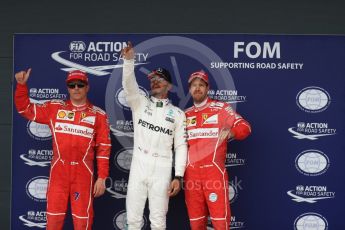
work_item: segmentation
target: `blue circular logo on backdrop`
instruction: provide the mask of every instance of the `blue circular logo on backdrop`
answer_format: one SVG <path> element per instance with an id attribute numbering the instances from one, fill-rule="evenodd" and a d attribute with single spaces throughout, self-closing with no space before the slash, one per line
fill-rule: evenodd
<path id="1" fill-rule="evenodd" d="M 38 176 L 29 180 L 26 185 L 26 192 L 29 197 L 34 200 L 38 202 L 45 202 L 46 200 L 46 196 L 48 184 L 48 177 L 44 176 Z"/>
<path id="2" fill-rule="evenodd" d="M 117 168 L 124 172 L 128 173 L 130 169 L 131 165 L 132 158 L 133 154 L 133 147 L 127 147 L 122 149 L 121 149 L 115 154 L 114 158 L 114 162 Z"/>
<path id="3" fill-rule="evenodd" d="M 127 214 L 125 210 L 119 212 L 114 216 L 113 221 L 113 225 L 116 230 L 124 230 L 128 229 L 127 226 Z M 143 222 L 140 229 L 146 229 L 147 224 L 147 220 L 145 216 L 143 216 Z"/>
<path id="4" fill-rule="evenodd" d="M 28 121 L 27 126 L 27 131 L 30 136 L 36 140 L 44 141 L 49 140 L 52 138 L 52 134 L 50 129 L 48 125 L 34 122 L 35 121 Z"/>
<path id="5" fill-rule="evenodd" d="M 122 108 L 128 110 L 130 110 L 130 108 L 125 97 L 125 93 L 123 88 L 122 87 L 118 89 L 115 96 L 115 100 L 118 105 Z M 142 88 L 144 87 L 139 86 L 139 92 L 140 94 L 145 96 L 149 96 L 149 94 L 146 89 Z"/>
<path id="6" fill-rule="evenodd" d="M 294 229 L 297 230 L 327 230 L 328 228 L 328 223 L 326 219 L 324 217 L 317 213 L 313 213 L 311 212 L 309 213 L 305 213 L 297 217 L 294 223 Z"/>
<path id="7" fill-rule="evenodd" d="M 230 204 L 234 203 L 238 197 L 238 190 L 236 186 L 230 183 L 229 184 L 229 198 Z"/>
<path id="8" fill-rule="evenodd" d="M 327 91 L 319 87 L 311 86 L 312 87 L 307 87 L 301 90 L 298 94 L 296 98 L 296 102 L 300 109 L 301 109 L 306 112 L 312 113 L 316 113 L 321 112 L 327 109 L 331 101 L 330 95 L 329 95 Z"/>
<path id="9" fill-rule="evenodd" d="M 329 166 L 330 162 L 328 156 L 322 152 L 318 150 L 306 150 L 301 153 L 296 157 L 295 161 L 295 165 L 298 171 L 303 174 L 309 176 L 317 176 L 322 174 L 326 172 Z"/>

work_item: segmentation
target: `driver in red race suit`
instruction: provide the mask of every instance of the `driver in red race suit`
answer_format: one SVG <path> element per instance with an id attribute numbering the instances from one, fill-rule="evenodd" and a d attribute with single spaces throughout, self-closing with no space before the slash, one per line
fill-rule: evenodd
<path id="1" fill-rule="evenodd" d="M 27 81 L 31 72 L 31 68 L 27 71 L 21 71 L 15 74 L 17 84 L 14 98 L 16 107 L 19 113 L 26 118 L 32 121 L 45 124 L 49 126 L 53 137 L 53 157 L 51 164 L 49 182 L 47 192 L 47 229 L 62 229 L 69 200 L 71 203 L 71 210 L 73 219 L 74 229 L 91 229 L 93 221 L 93 198 L 103 195 L 105 188 L 105 180 L 108 176 L 109 166 L 109 157 L 111 146 L 108 121 L 107 117 L 104 111 L 90 103 L 87 99 L 87 94 L 89 88 L 87 75 L 83 72 L 76 70 L 69 73 L 66 81 L 70 98 L 71 99 L 66 101 L 58 100 L 53 100 L 40 104 L 31 103 L 28 94 Z M 98 177 L 94 183 L 94 160 L 95 156 L 97 161 Z"/>
<path id="2" fill-rule="evenodd" d="M 189 78 L 189 91 L 193 99 L 195 105 L 185 111 L 187 120 L 188 144 L 188 162 L 184 178 L 185 182 L 185 198 L 187 206 L 191 229 L 196 230 L 206 229 L 208 215 L 210 216 L 214 229 L 219 230 L 229 229 L 231 212 L 230 214 L 229 194 L 228 175 L 225 167 L 225 163 L 227 150 L 227 139 L 232 138 L 239 140 L 245 139 L 251 132 L 251 128 L 248 122 L 235 112 L 229 104 L 208 98 L 207 93 L 209 89 L 208 75 L 204 71 L 199 71 L 192 74 Z"/>

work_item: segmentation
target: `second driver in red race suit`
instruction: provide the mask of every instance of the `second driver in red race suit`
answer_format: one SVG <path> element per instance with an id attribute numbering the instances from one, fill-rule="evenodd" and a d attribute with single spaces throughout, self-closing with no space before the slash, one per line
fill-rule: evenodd
<path id="1" fill-rule="evenodd" d="M 215 230 L 224 230 L 229 229 L 231 213 L 230 214 L 229 194 L 228 175 L 225 167 L 225 163 L 227 150 L 227 139 L 232 138 L 239 140 L 245 139 L 251 132 L 251 128 L 248 122 L 235 112 L 229 104 L 208 98 L 207 93 L 209 89 L 209 83 L 208 76 L 204 71 L 199 71 L 192 74 L 189 78 L 189 91 L 193 99 L 194 106 L 185 111 L 187 120 L 188 144 L 188 161 L 184 179 L 185 181 L 185 196 L 190 223 L 192 230 L 206 229 L 207 221 L 209 215 Z"/>

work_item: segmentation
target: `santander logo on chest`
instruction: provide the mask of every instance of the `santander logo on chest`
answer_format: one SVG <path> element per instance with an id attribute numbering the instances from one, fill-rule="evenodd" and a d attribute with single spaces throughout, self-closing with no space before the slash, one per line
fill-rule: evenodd
<path id="1" fill-rule="evenodd" d="M 188 140 L 200 138 L 207 138 L 205 139 L 212 138 L 218 138 L 219 134 L 219 129 L 217 128 L 197 128 L 195 129 L 189 130 L 187 131 L 188 135 Z"/>
<path id="2" fill-rule="evenodd" d="M 93 137 L 94 129 L 85 126 L 72 124 L 66 123 L 57 122 L 55 123 L 54 132 L 57 133 L 61 133 L 73 135 L 80 136 L 88 138 L 92 138 Z"/>

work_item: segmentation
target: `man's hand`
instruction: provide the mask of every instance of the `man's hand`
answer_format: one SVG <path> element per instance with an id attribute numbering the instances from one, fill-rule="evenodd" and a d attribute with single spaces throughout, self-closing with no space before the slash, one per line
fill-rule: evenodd
<path id="1" fill-rule="evenodd" d="M 23 85 L 26 84 L 27 81 L 29 77 L 31 70 L 31 68 L 30 68 L 26 71 L 21 71 L 15 74 L 15 78 L 17 82 L 18 83 Z"/>
<path id="2" fill-rule="evenodd" d="M 132 44 L 129 40 L 127 43 L 127 47 L 123 48 L 121 52 L 121 56 L 122 55 L 124 59 L 129 60 L 134 59 L 134 53 L 135 55 L 134 50 Z"/>
<path id="3" fill-rule="evenodd" d="M 222 129 L 219 135 L 219 143 L 223 143 L 222 142 L 227 140 L 233 137 L 233 135 L 230 129 L 229 128 L 225 128 L 223 129 Z"/>
<path id="4" fill-rule="evenodd" d="M 105 179 L 99 178 L 98 178 L 95 183 L 94 186 L 94 192 L 93 190 L 94 197 L 98 197 L 104 194 L 105 190 Z"/>
<path id="5" fill-rule="evenodd" d="M 173 179 L 170 184 L 168 192 L 169 197 L 172 197 L 178 194 L 178 193 L 181 189 L 181 183 L 179 179 Z"/>

